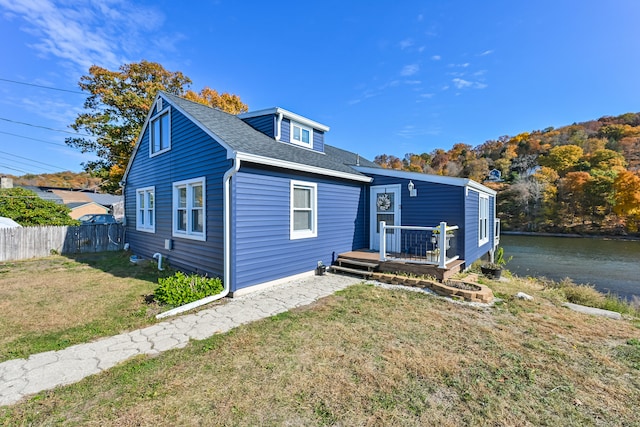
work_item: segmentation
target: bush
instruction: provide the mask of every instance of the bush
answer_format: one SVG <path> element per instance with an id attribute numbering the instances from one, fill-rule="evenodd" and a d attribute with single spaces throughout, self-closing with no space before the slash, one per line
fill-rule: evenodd
<path id="1" fill-rule="evenodd" d="M 573 303 L 591 307 L 603 309 L 633 316 L 637 316 L 640 312 L 634 304 L 618 297 L 612 294 L 605 294 L 600 292 L 590 285 L 581 285 L 575 284 L 570 278 L 566 278 L 559 282 L 549 281 L 543 280 L 545 287 L 555 288 L 561 291 L 567 301 Z"/>
<path id="2" fill-rule="evenodd" d="M 223 285 L 220 278 L 212 278 L 195 275 L 187 275 L 181 272 L 176 272 L 173 276 L 158 279 L 159 284 L 155 291 L 155 298 L 159 303 L 177 307 L 210 296 L 218 294 L 222 291 Z"/>

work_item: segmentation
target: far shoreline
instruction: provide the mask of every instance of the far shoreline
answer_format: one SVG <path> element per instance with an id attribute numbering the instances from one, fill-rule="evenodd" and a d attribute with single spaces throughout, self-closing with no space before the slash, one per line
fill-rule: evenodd
<path id="1" fill-rule="evenodd" d="M 544 237 L 555 237 L 578 238 L 586 238 L 608 240 L 640 241 L 640 236 L 631 236 L 609 235 L 582 234 L 570 233 L 558 233 L 536 232 L 514 231 L 507 231 L 501 230 L 500 234 L 503 235 L 537 236 Z"/>

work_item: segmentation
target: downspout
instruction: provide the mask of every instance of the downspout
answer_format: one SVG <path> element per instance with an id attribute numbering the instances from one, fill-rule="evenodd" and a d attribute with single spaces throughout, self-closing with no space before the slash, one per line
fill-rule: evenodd
<path id="1" fill-rule="evenodd" d="M 201 299 L 156 315 L 158 319 L 175 315 L 198 307 L 212 302 L 225 297 L 230 293 L 231 273 L 231 197 L 230 185 L 231 179 L 238 171 L 240 167 L 240 159 L 236 156 L 233 160 L 234 164 L 230 169 L 225 172 L 223 179 L 223 204 L 224 210 L 223 227 L 224 231 L 223 242 L 224 266 L 223 289 L 221 293 Z"/>
<path id="2" fill-rule="evenodd" d="M 278 112 L 276 122 L 275 140 L 280 142 L 281 134 L 281 125 L 283 118 L 283 114 L 282 112 Z"/>

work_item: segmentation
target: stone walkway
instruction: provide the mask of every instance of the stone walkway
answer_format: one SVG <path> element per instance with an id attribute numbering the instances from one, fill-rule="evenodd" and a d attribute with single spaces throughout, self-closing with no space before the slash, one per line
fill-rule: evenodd
<path id="1" fill-rule="evenodd" d="M 363 282 L 359 278 L 329 274 L 298 280 L 236 298 L 226 300 L 224 304 L 220 304 L 193 314 L 184 315 L 138 330 L 59 350 L 31 355 L 26 359 L 16 359 L 0 363 L 0 405 L 9 405 L 17 402 L 26 396 L 61 385 L 71 384 L 91 375 L 101 372 L 137 355 L 154 355 L 167 350 L 184 347 L 192 340 L 201 340 L 218 333 L 224 333 L 240 325 L 278 314 L 300 306 L 306 305 L 351 285 Z"/>

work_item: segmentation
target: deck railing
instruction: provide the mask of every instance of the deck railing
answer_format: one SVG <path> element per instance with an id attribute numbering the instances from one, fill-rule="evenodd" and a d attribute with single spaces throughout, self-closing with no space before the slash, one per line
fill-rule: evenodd
<path id="1" fill-rule="evenodd" d="M 439 226 L 433 227 L 409 226 L 392 226 L 380 221 L 380 261 L 398 261 L 410 263 L 431 264 L 445 269 L 449 263 L 458 260 L 456 235 L 459 226 L 447 226 L 446 222 L 441 222 Z"/>

